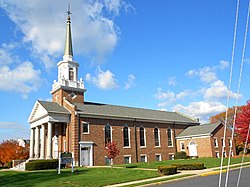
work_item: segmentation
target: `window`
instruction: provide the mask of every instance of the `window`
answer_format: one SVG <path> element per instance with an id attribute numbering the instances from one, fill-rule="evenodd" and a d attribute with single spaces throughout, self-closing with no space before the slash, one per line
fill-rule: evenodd
<path id="1" fill-rule="evenodd" d="M 129 129 L 126 125 L 123 129 L 123 135 L 124 147 L 130 147 L 129 133 Z"/>
<path id="2" fill-rule="evenodd" d="M 66 140 L 64 140 L 63 143 L 63 149 L 65 153 L 66 151 Z"/>
<path id="3" fill-rule="evenodd" d="M 168 147 L 172 147 L 173 145 L 172 133 L 172 129 L 168 128 L 170 129 L 167 129 L 168 143 Z"/>
<path id="4" fill-rule="evenodd" d="M 156 154 L 155 157 L 156 162 L 157 161 L 161 161 L 161 154 Z"/>
<path id="5" fill-rule="evenodd" d="M 174 154 L 172 153 L 171 152 L 168 156 L 169 160 L 174 160 Z"/>
<path id="6" fill-rule="evenodd" d="M 215 152 L 216 158 L 220 158 L 219 152 Z"/>
<path id="7" fill-rule="evenodd" d="M 69 68 L 69 80 L 74 80 L 74 73 L 73 68 Z"/>
<path id="8" fill-rule="evenodd" d="M 89 134 L 89 123 L 84 122 L 83 125 L 83 133 L 85 134 Z"/>
<path id="9" fill-rule="evenodd" d="M 147 155 L 141 155 L 140 158 L 140 162 L 147 162 Z"/>
<path id="10" fill-rule="evenodd" d="M 225 147 L 225 142 L 222 137 L 221 142 L 222 146 Z"/>
<path id="11" fill-rule="evenodd" d="M 110 142 L 112 141 L 111 138 L 111 129 L 110 125 L 106 125 L 105 128 L 105 145 Z"/>
<path id="12" fill-rule="evenodd" d="M 232 147 L 232 139 L 228 139 L 229 145 L 229 147 Z"/>
<path id="13" fill-rule="evenodd" d="M 146 146 L 145 141 L 145 131 L 143 127 L 140 127 L 140 131 L 139 129 L 140 133 L 140 146 L 142 147 Z"/>
<path id="14" fill-rule="evenodd" d="M 105 157 L 105 165 L 107 166 L 111 165 L 111 159 L 110 159 L 107 157 Z"/>
<path id="15" fill-rule="evenodd" d="M 160 145 L 159 131 L 159 129 L 157 128 L 155 128 L 154 131 L 155 145 L 157 147 L 161 146 Z"/>
<path id="16" fill-rule="evenodd" d="M 223 152 L 223 157 L 227 157 L 226 152 Z"/>
<path id="17" fill-rule="evenodd" d="M 234 155 L 233 151 L 231 151 L 231 157 L 235 156 Z"/>
<path id="18" fill-rule="evenodd" d="M 181 151 L 185 151 L 185 146 L 184 142 L 180 142 L 180 149 Z"/>
<path id="19" fill-rule="evenodd" d="M 215 137 L 214 142 L 214 146 L 217 147 L 218 147 L 218 141 Z"/>
<path id="20" fill-rule="evenodd" d="M 131 156 L 124 156 L 124 164 L 130 164 L 131 162 Z"/>

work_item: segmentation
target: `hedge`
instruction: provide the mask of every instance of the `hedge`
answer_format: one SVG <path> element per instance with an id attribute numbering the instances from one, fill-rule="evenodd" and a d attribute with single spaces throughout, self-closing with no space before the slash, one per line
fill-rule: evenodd
<path id="1" fill-rule="evenodd" d="M 50 160 L 36 160 L 26 163 L 26 170 L 30 171 L 35 170 L 39 170 L 54 169 L 58 168 L 58 159 L 54 159 Z"/>
<path id="2" fill-rule="evenodd" d="M 186 152 L 182 151 L 181 152 L 177 152 L 174 156 L 175 159 L 187 159 L 188 157 Z"/>
<path id="3" fill-rule="evenodd" d="M 177 172 L 177 167 L 175 166 L 158 166 L 158 172 L 162 173 L 163 175 L 167 175 L 176 174 Z"/>
<path id="4" fill-rule="evenodd" d="M 196 170 L 205 169 L 204 163 L 192 163 L 188 164 L 171 164 L 172 166 L 176 166 L 178 170 Z"/>
<path id="5" fill-rule="evenodd" d="M 129 164 L 124 167 L 126 168 L 137 168 L 139 166 L 134 164 L 133 164 Z"/>

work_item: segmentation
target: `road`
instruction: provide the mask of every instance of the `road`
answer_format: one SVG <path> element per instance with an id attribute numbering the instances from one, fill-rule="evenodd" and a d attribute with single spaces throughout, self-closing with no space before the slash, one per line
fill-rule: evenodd
<path id="1" fill-rule="evenodd" d="M 162 187 L 218 187 L 219 179 L 219 174 L 217 175 L 212 175 L 204 177 L 198 176 L 200 177 L 195 177 L 187 179 L 165 183 L 166 184 L 155 185 L 153 186 Z M 250 174 L 250 168 L 243 168 L 242 171 L 241 178 L 240 182 L 239 187 L 250 187 L 250 177 L 249 172 Z M 228 185 L 228 187 L 236 187 L 238 178 L 239 170 L 238 168 L 237 170 L 233 170 L 229 172 Z M 222 180 L 221 187 L 225 187 L 225 183 L 226 173 L 223 173 L 222 176 Z"/>

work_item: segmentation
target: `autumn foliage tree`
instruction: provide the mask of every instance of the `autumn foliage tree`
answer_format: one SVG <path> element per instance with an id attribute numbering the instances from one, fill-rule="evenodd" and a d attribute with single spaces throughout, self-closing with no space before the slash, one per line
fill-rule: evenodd
<path id="1" fill-rule="evenodd" d="M 29 155 L 29 150 L 28 146 L 24 147 L 18 145 L 20 144 L 15 140 L 7 140 L 0 143 L 0 164 L 3 166 L 8 163 L 12 161 L 13 160 L 17 159 L 22 160 L 28 159 Z"/>
<path id="2" fill-rule="evenodd" d="M 119 153 L 120 152 L 117 146 L 117 143 L 113 141 L 112 142 L 108 142 L 106 145 L 107 152 L 107 156 L 111 161 L 111 167 L 113 167 L 113 161 L 115 158 Z"/>
<path id="3" fill-rule="evenodd" d="M 247 137 L 248 132 L 250 123 L 250 99 L 248 102 L 247 100 L 247 105 L 242 108 L 241 112 L 237 115 L 236 122 L 236 131 L 239 136 L 240 141 L 245 142 Z M 250 136 L 248 136 L 248 141 L 247 139 L 248 143 L 250 139 Z"/>
<path id="4" fill-rule="evenodd" d="M 226 111 L 210 117 L 209 121 L 211 122 L 209 123 L 223 123 L 224 125 L 226 116 Z M 227 126 L 231 128 L 233 127 L 235 111 L 235 106 L 231 108 L 228 108 L 227 115 Z M 238 154 L 241 150 L 242 152 L 242 147 L 244 147 L 244 145 L 243 141 L 239 138 L 239 134 L 238 134 L 237 130 L 236 130 L 234 138 L 236 147 L 236 151 Z M 236 118 L 240 114 L 245 106 L 245 105 L 241 106 L 237 106 L 236 115 L 237 113 Z M 236 128 L 234 129 L 238 129 Z"/>

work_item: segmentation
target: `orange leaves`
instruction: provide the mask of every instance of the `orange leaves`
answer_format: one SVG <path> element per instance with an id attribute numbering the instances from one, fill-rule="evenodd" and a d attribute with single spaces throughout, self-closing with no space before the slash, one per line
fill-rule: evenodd
<path id="1" fill-rule="evenodd" d="M 7 141 L 3 141 L 0 145 L 0 162 L 2 165 L 12 161 L 13 160 L 17 159 L 24 160 L 22 159 L 27 159 L 29 155 L 29 150 L 28 146 L 25 147 L 19 146 L 18 142 L 15 140 L 5 140 Z"/>

